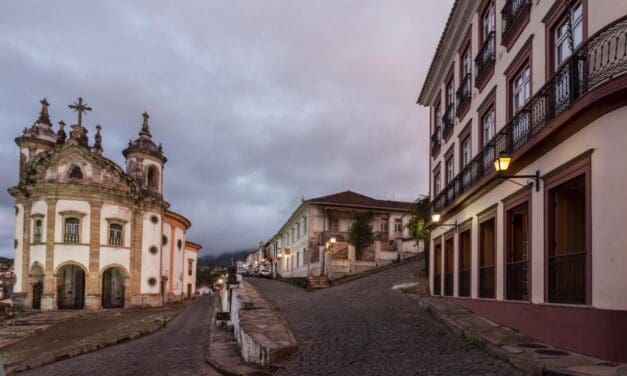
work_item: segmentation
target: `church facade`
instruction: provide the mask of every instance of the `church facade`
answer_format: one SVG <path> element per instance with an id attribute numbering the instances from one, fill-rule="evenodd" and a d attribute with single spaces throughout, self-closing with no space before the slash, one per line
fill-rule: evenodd
<path id="1" fill-rule="evenodd" d="M 82 123 L 82 115 L 91 109 L 80 99 L 69 107 L 78 112 L 78 121 L 66 134 L 64 121 L 59 122 L 58 130 L 53 129 L 48 110 L 49 105 L 44 98 L 38 119 L 15 140 L 19 148 L 20 158 L 18 184 L 8 190 L 15 199 L 15 280 L 13 306 L 46 310 L 120 308 L 161 305 L 191 297 L 195 287 L 196 262 L 200 245 L 186 241 L 186 233 L 192 223 L 181 215 L 170 211 L 168 202 L 163 198 L 164 166 L 167 160 L 160 145 L 154 143 L 149 127 L 149 115 L 144 113 L 139 136 L 122 151 L 127 165 L 123 168 L 103 155 L 101 127 L 97 125 L 93 144 L 89 145 L 88 132 Z"/>

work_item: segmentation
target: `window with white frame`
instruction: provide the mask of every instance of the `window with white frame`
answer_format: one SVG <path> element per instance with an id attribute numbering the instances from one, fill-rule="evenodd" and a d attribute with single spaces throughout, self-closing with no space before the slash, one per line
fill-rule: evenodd
<path id="1" fill-rule="evenodd" d="M 564 18 L 558 25 L 554 33 L 554 45 L 555 65 L 556 69 L 572 54 L 573 50 L 579 46 L 583 40 L 583 11 L 582 4 L 578 3 L 568 9 Z"/>
<path id="2" fill-rule="evenodd" d="M 121 224 L 113 223 L 109 225 L 109 245 L 116 246 L 122 246 L 123 242 L 123 237 L 122 235 L 123 231 L 123 227 Z"/>
<path id="3" fill-rule="evenodd" d="M 387 217 L 382 217 L 380 221 L 380 231 L 382 232 L 386 232 L 386 234 L 389 230 L 389 218 Z"/>
<path id="4" fill-rule="evenodd" d="M 531 86 L 530 77 L 530 68 L 528 64 L 517 74 L 512 82 L 512 113 L 515 114 L 526 104 L 530 97 Z"/>
<path id="5" fill-rule="evenodd" d="M 489 111 L 486 112 L 482 119 L 482 130 L 483 144 L 484 146 L 491 141 L 495 134 L 495 110 L 493 106 Z"/>
<path id="6" fill-rule="evenodd" d="M 402 220 L 403 219 L 397 218 L 394 223 L 394 229 L 395 233 L 399 234 L 402 233 L 403 229 L 403 225 Z"/>
<path id="7" fill-rule="evenodd" d="M 64 242 L 67 243 L 75 243 L 73 244 L 79 243 L 80 239 L 79 233 L 80 231 L 80 219 L 75 217 L 69 217 L 65 219 L 65 223 Z"/>
<path id="8" fill-rule="evenodd" d="M 470 162 L 472 154 L 472 149 L 471 140 L 470 136 L 467 136 L 462 142 L 462 168 L 464 167 Z"/>
<path id="9" fill-rule="evenodd" d="M 33 242 L 36 243 L 41 243 L 42 241 L 42 227 L 43 223 L 42 219 L 36 219 L 35 222 L 34 227 L 34 231 Z"/>

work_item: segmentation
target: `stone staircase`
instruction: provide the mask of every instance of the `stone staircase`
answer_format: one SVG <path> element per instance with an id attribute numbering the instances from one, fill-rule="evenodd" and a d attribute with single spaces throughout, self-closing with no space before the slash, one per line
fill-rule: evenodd
<path id="1" fill-rule="evenodd" d="M 309 286 L 307 286 L 311 289 L 322 289 L 330 287 L 330 284 L 328 279 L 327 276 L 309 276 L 308 278 Z"/>

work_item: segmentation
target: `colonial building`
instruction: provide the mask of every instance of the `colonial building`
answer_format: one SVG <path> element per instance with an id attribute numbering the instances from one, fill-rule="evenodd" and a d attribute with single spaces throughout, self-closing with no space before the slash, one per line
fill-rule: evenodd
<path id="1" fill-rule="evenodd" d="M 326 196 L 304 200 L 272 239 L 260 247 L 271 264 L 273 273 L 285 277 L 303 277 L 324 275 L 331 279 L 373 268 L 379 265 L 387 264 L 409 255 L 415 255 L 418 251 L 414 240 L 410 238 L 408 230 L 406 226 L 411 218 L 411 203 L 376 199 L 350 191 L 347 191 Z M 369 217 L 375 240 L 373 244 L 365 250 L 360 257 L 355 256 L 354 248 L 349 244 L 349 230 L 357 215 L 365 215 Z"/>
<path id="2" fill-rule="evenodd" d="M 624 122 L 627 115 L 627 2 L 620 0 L 541 0 L 455 1 L 417 102 L 430 108 L 430 188 L 432 213 L 430 274 L 432 294 L 446 296 L 465 307 L 526 334 L 567 349 L 608 359 L 627 361 L 624 335 L 627 331 L 627 252 L 627 233 L 621 228 L 626 206 L 620 193 L 626 181 L 627 133 Z"/>
<path id="3" fill-rule="evenodd" d="M 97 124 L 94 142 L 91 146 L 81 118 L 90 108 L 80 99 L 70 107 L 78 113 L 78 120 L 67 136 L 63 120 L 55 133 L 50 119 L 47 100 L 43 99 L 39 118 L 16 139 L 20 157 L 18 184 L 8 191 L 16 199 L 15 252 L 15 279 L 13 302 L 15 306 L 46 310 L 63 309 L 89 309 L 140 306 L 157 306 L 189 296 L 195 289 L 196 255 L 201 246 L 185 241 L 185 234 L 192 224 L 182 216 L 168 210 L 169 204 L 163 199 L 164 169 L 166 159 L 161 146 L 154 143 L 148 124 L 149 115 L 144 112 L 140 135 L 122 152 L 127 162 L 124 169 L 103 155 L 101 127 Z"/>

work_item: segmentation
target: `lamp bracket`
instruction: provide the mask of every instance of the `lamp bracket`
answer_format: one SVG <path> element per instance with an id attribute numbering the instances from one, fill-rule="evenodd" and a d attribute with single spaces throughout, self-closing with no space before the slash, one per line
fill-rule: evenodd
<path id="1" fill-rule="evenodd" d="M 502 174 L 496 175 L 500 178 L 505 179 L 532 179 L 532 183 L 534 183 L 536 192 L 539 192 L 540 188 L 540 174 L 539 170 L 536 170 L 535 174 L 531 175 L 508 175 Z"/>

